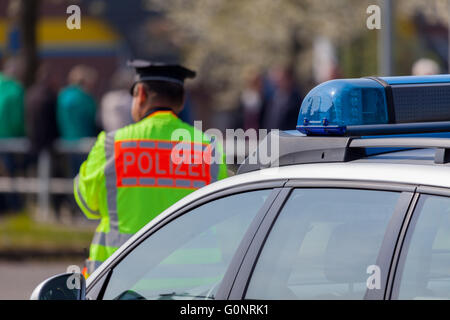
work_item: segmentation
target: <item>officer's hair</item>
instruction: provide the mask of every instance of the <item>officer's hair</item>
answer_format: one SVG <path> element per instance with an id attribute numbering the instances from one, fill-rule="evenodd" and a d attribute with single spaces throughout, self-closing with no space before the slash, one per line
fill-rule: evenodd
<path id="1" fill-rule="evenodd" d="M 151 92 L 155 95 L 157 100 L 163 101 L 168 104 L 168 106 L 176 108 L 180 108 L 180 112 L 184 102 L 184 89 L 182 85 L 175 83 L 159 81 L 146 81 L 142 83 L 146 91 Z"/>

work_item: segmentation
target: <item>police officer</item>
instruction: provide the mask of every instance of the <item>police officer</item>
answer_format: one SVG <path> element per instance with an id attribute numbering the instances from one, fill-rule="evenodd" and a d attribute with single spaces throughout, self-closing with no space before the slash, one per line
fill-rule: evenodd
<path id="1" fill-rule="evenodd" d="M 79 173 L 74 182 L 74 194 L 79 207 L 89 219 L 101 219 L 93 239 L 84 275 L 89 275 L 119 247 L 147 223 L 171 205 L 196 189 L 227 176 L 225 163 L 216 159 L 221 156 L 220 148 L 210 139 L 200 131 L 180 120 L 176 115 L 183 109 L 184 91 L 184 79 L 195 77 L 195 72 L 181 66 L 135 60 L 128 64 L 135 68 L 137 73 L 136 81 L 130 90 L 133 96 L 132 115 L 135 123 L 110 133 L 101 132 L 86 161 L 81 165 Z"/>

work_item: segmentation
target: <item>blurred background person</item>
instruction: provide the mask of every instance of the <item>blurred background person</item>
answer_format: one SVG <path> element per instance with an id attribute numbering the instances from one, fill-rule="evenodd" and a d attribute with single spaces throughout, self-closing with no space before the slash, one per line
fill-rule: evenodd
<path id="1" fill-rule="evenodd" d="M 83 65 L 77 65 L 71 69 L 68 75 L 68 81 L 69 85 L 61 90 L 57 99 L 57 116 L 58 128 L 62 139 L 69 140 L 77 140 L 81 138 L 95 136 L 97 131 L 95 118 L 96 120 L 97 104 L 92 94 L 97 81 L 97 71 L 90 67 Z"/>
<path id="2" fill-rule="evenodd" d="M 412 75 L 420 76 L 440 74 L 440 68 L 438 64 L 438 63 L 431 59 L 425 58 L 421 58 L 414 63 L 412 67 Z"/>
<path id="3" fill-rule="evenodd" d="M 97 81 L 97 71 L 90 67 L 83 65 L 77 65 L 71 69 L 68 75 L 68 81 L 69 85 L 61 90 L 57 98 L 57 122 L 60 136 L 63 140 L 70 141 L 76 141 L 82 138 L 96 136 L 97 132 L 96 121 L 97 104 L 92 94 Z M 70 156 L 70 168 L 71 176 L 75 177 L 82 162 L 85 160 L 86 156 L 75 154 Z"/>
<path id="4" fill-rule="evenodd" d="M 42 64 L 37 73 L 36 82 L 31 86 L 27 90 L 25 98 L 25 114 L 26 134 L 30 141 L 31 145 L 31 153 L 35 158 L 42 150 L 51 149 L 52 144 L 58 135 L 58 130 L 56 120 L 57 91 L 51 77 L 48 64 Z"/>
<path id="5" fill-rule="evenodd" d="M 24 136 L 24 87 L 19 81 L 19 77 L 21 73 L 21 69 L 22 65 L 19 59 L 15 58 L 11 58 L 5 62 L 3 72 L 0 72 L 0 138 L 5 138 L 20 137 Z"/>
<path id="6" fill-rule="evenodd" d="M 104 95 L 101 101 L 101 127 L 107 132 L 113 131 L 133 123 L 131 115 L 132 99 L 129 89 L 133 83 L 134 75 L 129 69 L 119 69 L 114 73 L 111 83 L 111 90 Z"/>
<path id="7" fill-rule="evenodd" d="M 267 106 L 267 99 L 264 90 L 264 81 L 263 74 L 255 70 L 250 70 L 244 77 L 244 88 L 239 97 L 239 114 L 242 115 L 242 128 L 245 130 L 252 128 L 258 130 L 261 126 L 261 113 Z"/>
<path id="8" fill-rule="evenodd" d="M 261 127 L 267 129 L 290 130 L 296 126 L 302 96 L 298 85 L 295 79 L 294 70 L 292 67 L 283 67 L 279 68 L 275 68 L 271 73 L 271 78 L 274 88 L 273 94 L 270 100 L 262 111 L 262 120 Z"/>
<path id="9" fill-rule="evenodd" d="M 22 72 L 23 65 L 18 58 L 9 58 L 4 65 L 3 72 L 0 72 L 0 139 L 11 138 L 24 137 L 24 88 L 19 79 Z M 4 174 L 10 177 L 14 177 L 23 165 L 13 154 L 2 154 L 1 158 Z M 0 198 L 0 207 L 1 211 L 17 211 L 21 209 L 23 205 L 21 197 L 17 194 L 2 194 Z"/>
<path id="10" fill-rule="evenodd" d="M 30 153 L 27 158 L 27 166 L 28 170 L 47 173 L 53 175 L 58 171 L 51 165 L 56 161 L 52 161 L 55 155 L 53 152 L 53 144 L 58 136 L 58 131 L 56 119 L 57 87 L 49 65 L 45 63 L 39 66 L 36 76 L 36 80 L 31 86 L 27 88 L 25 96 L 25 127 L 26 135 L 30 142 Z M 52 199 L 56 209 L 54 213 L 59 217 L 61 203 L 64 198 L 60 195 L 54 195 Z"/>

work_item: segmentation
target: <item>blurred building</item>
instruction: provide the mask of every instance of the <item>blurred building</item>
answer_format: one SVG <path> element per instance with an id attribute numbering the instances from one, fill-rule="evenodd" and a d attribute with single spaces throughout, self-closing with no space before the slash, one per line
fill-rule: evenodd
<path id="1" fill-rule="evenodd" d="M 177 60 L 178 52 L 167 35 L 165 21 L 158 12 L 154 12 L 148 6 L 146 1 L 136 0 L 82 0 L 78 1 L 58 0 L 40 0 L 39 16 L 36 33 L 39 59 L 51 67 L 53 75 L 61 87 L 67 84 L 66 77 L 70 69 L 75 65 L 82 64 L 93 67 L 99 72 L 99 81 L 94 93 L 98 100 L 109 88 L 110 80 L 117 67 L 124 66 L 127 59 L 139 57 L 143 58 L 169 61 Z M 6 57 L 16 55 L 22 45 L 17 26 L 10 13 L 11 8 L 16 0 L 2 0 L 0 4 L 0 60 Z M 81 29 L 75 29 L 71 30 L 66 27 L 66 21 L 70 14 L 66 13 L 67 7 L 73 4 L 79 5 L 81 9 Z"/>
<path id="2" fill-rule="evenodd" d="M 111 75 L 117 64 L 123 45 L 120 35 L 115 31 L 103 20 L 90 15 L 86 12 L 82 12 L 82 28 L 78 30 L 69 30 L 66 26 L 66 19 L 70 15 L 66 14 L 67 4 L 63 1 L 42 1 L 38 23 L 36 32 L 39 58 L 49 66 L 53 75 L 58 81 L 61 86 L 65 84 L 65 80 L 70 68 L 74 65 L 83 63 L 96 68 L 100 74 L 99 84 L 95 93 L 99 94 L 105 90 L 108 84 L 107 80 Z M 14 55 L 21 45 L 20 40 L 16 34 L 16 27 L 8 17 L 8 1 L 0 1 L 0 53 L 2 57 Z"/>

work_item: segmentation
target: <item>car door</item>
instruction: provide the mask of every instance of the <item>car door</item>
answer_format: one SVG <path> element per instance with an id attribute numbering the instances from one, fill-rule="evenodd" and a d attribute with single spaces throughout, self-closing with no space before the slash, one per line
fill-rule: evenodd
<path id="1" fill-rule="evenodd" d="M 249 244 L 265 215 L 280 192 L 280 188 L 286 181 L 258 184 L 251 184 L 216 193 L 192 203 L 183 209 L 172 214 L 153 228 L 121 256 L 115 262 L 89 289 L 88 295 L 89 299 L 167 299 L 171 300 L 182 299 L 221 299 L 227 295 L 231 287 L 230 279 L 234 279 L 236 273 Z"/>
<path id="2" fill-rule="evenodd" d="M 230 293 L 229 299 L 384 299 L 392 258 L 401 227 L 414 194 L 415 186 L 401 185 L 389 185 L 374 183 L 340 181 L 289 181 L 263 222 L 250 247 Z"/>
<path id="3" fill-rule="evenodd" d="M 426 187 L 419 187 L 417 195 L 404 227 L 406 231 L 402 240 L 402 245 L 395 263 L 397 266 L 390 295 L 390 299 L 411 300 L 450 299 L 450 192 L 446 189 L 442 189 Z"/>

